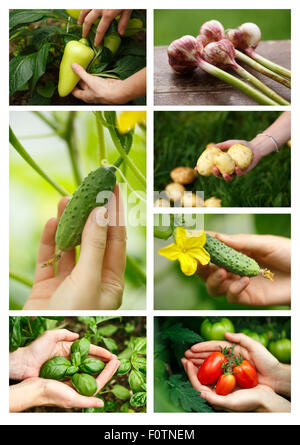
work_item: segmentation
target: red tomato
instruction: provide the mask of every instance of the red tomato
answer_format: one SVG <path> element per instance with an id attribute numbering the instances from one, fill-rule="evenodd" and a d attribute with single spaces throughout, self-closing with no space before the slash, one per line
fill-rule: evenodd
<path id="1" fill-rule="evenodd" d="M 215 383 L 218 379 L 222 373 L 221 369 L 222 365 L 227 362 L 226 356 L 220 352 L 214 352 L 207 357 L 199 368 L 197 376 L 200 383 L 206 385 Z"/>
<path id="2" fill-rule="evenodd" d="M 258 377 L 257 372 L 255 368 L 249 361 L 245 360 L 244 359 L 241 363 L 233 368 L 233 372 L 235 376 L 236 380 L 236 382 L 240 387 L 245 388 L 252 388 L 258 385 Z"/>
<path id="3" fill-rule="evenodd" d="M 219 395 L 223 395 L 223 396 L 227 395 L 232 391 L 236 384 L 236 380 L 234 375 L 230 374 L 225 374 L 227 375 L 222 374 L 219 378 L 217 382 L 216 389 L 216 393 Z"/>

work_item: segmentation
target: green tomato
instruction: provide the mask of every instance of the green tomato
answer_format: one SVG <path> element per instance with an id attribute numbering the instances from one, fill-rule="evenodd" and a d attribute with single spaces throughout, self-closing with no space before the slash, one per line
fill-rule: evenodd
<path id="1" fill-rule="evenodd" d="M 271 341 L 269 344 L 269 349 L 270 351 L 280 362 L 285 363 L 290 363 L 291 361 L 291 340 L 284 338 L 286 339 L 280 339 L 275 341 Z"/>
<path id="2" fill-rule="evenodd" d="M 230 319 L 226 318 L 221 318 L 220 321 L 213 323 L 210 322 L 209 319 L 205 319 L 201 325 L 201 336 L 206 340 L 224 340 L 225 338 L 224 333 L 229 332 L 233 333 L 235 332 L 233 323 L 232 323 Z"/>
<path id="3" fill-rule="evenodd" d="M 252 331 L 248 329 L 243 329 L 245 330 L 240 331 L 244 334 L 248 336 L 254 340 L 260 343 L 264 346 L 267 347 L 269 339 L 268 337 L 268 333 L 267 332 L 260 334 L 256 332 Z"/>

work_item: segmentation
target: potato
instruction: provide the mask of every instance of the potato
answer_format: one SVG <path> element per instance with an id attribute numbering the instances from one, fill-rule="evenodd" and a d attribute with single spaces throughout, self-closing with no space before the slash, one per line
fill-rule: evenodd
<path id="1" fill-rule="evenodd" d="M 214 197 L 212 197 L 204 201 L 204 206 L 207 207 L 221 207 L 221 199 Z"/>
<path id="2" fill-rule="evenodd" d="M 235 163 L 241 170 L 248 168 L 251 163 L 253 159 L 253 153 L 250 147 L 240 144 L 235 144 L 231 146 L 227 152 L 227 154 L 231 156 Z"/>
<path id="3" fill-rule="evenodd" d="M 185 207 L 202 207 L 204 206 L 204 202 L 202 198 L 194 193 L 190 192 L 185 192 L 184 197 L 183 195 L 182 206 Z"/>
<path id="4" fill-rule="evenodd" d="M 207 158 L 201 159 L 201 156 L 200 156 L 197 162 L 197 166 L 196 167 L 199 174 L 203 176 L 208 176 L 212 174 L 212 172 L 214 165 L 214 161 L 212 160 Z"/>
<path id="5" fill-rule="evenodd" d="M 222 153 L 217 154 L 214 159 L 216 167 L 218 168 L 222 175 L 223 174 L 225 173 L 231 175 L 234 171 L 235 167 L 235 163 L 234 161 L 228 153 L 220 152 Z"/>
<path id="6" fill-rule="evenodd" d="M 211 142 L 206 145 L 206 149 L 212 147 L 216 146 L 215 145 L 215 143 L 213 142 Z"/>
<path id="7" fill-rule="evenodd" d="M 166 186 L 165 191 L 166 191 L 168 196 L 172 202 L 179 201 L 183 200 L 182 199 L 182 197 L 185 191 L 185 187 L 181 184 L 180 184 L 173 182 Z"/>
<path id="8" fill-rule="evenodd" d="M 173 181 L 180 184 L 189 184 L 193 182 L 196 178 L 197 174 L 195 170 L 189 167 L 179 166 L 181 167 L 177 167 L 171 171 L 170 175 Z"/>
<path id="9" fill-rule="evenodd" d="M 222 152 L 218 147 L 212 146 L 207 146 L 205 150 L 204 150 L 200 156 L 201 159 L 207 159 L 214 160 L 215 155 L 220 153 Z"/>
<path id="10" fill-rule="evenodd" d="M 161 198 L 157 199 L 154 203 L 154 207 L 159 208 L 163 208 L 170 207 L 170 204 L 166 199 Z"/>

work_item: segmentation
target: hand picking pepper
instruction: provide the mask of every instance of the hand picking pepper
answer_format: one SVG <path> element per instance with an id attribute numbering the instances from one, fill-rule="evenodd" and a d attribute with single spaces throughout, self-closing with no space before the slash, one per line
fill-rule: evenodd
<path id="1" fill-rule="evenodd" d="M 64 97 L 71 93 L 80 79 L 74 72 L 72 69 L 72 64 L 76 63 L 86 69 L 92 60 L 94 56 L 94 51 L 88 45 L 87 39 L 83 38 L 78 41 L 73 40 L 68 42 L 65 48 L 63 56 L 61 61 L 59 75 L 58 92 L 60 97 Z"/>

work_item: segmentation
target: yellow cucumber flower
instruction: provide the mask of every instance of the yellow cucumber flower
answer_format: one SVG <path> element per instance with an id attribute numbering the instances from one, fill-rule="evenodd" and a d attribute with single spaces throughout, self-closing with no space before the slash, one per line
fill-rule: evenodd
<path id="1" fill-rule="evenodd" d="M 135 125 L 146 121 L 146 111 L 124 111 L 118 116 L 117 123 L 117 128 L 119 132 L 123 134 L 127 133 L 133 129 L 134 129 Z"/>
<path id="2" fill-rule="evenodd" d="M 180 262 L 180 266 L 183 273 L 188 276 L 195 274 L 197 267 L 197 259 L 201 265 L 207 265 L 210 261 L 210 255 L 204 248 L 206 241 L 206 236 L 204 231 L 195 232 L 191 236 L 184 227 L 178 227 L 176 230 L 176 242 L 159 250 L 158 253 L 163 256 L 172 261 L 177 260 Z"/>

